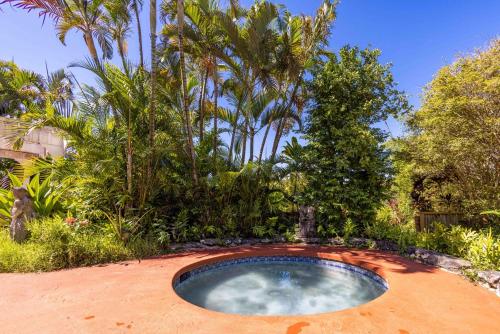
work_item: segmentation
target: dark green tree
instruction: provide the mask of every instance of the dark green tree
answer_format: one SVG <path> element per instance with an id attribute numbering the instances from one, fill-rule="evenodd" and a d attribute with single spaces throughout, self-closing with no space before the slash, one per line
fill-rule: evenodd
<path id="1" fill-rule="evenodd" d="M 387 196 L 389 182 L 392 173 L 387 151 L 383 145 L 387 134 L 375 125 L 384 121 L 391 115 L 395 116 L 408 108 L 405 96 L 396 89 L 389 65 L 379 64 L 380 51 L 374 50 L 353 48 L 346 46 L 340 50 L 339 55 L 332 55 L 324 65 L 317 66 L 313 73 L 311 87 L 313 102 L 308 114 L 305 129 L 308 142 L 303 155 L 303 165 L 308 178 L 308 185 L 305 200 L 316 207 L 319 221 L 328 224 L 334 224 L 340 228 L 348 219 L 358 225 L 370 221 L 373 217 L 376 209 Z"/>

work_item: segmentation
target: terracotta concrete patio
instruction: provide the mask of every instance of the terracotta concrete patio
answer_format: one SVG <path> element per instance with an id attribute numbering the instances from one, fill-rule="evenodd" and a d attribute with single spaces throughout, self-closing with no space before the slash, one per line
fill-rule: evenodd
<path id="1" fill-rule="evenodd" d="M 435 268 L 419 264 L 393 254 L 378 251 L 343 249 L 331 247 L 294 246 L 270 246 L 215 250 L 203 250 L 174 254 L 158 258 L 92 267 L 37 274 L 0 274 L 0 333 L 225 333 L 294 334 L 371 333 L 394 333 L 398 334 L 431 333 L 500 333 L 500 299 L 493 293 L 471 283 L 460 277 Z M 305 316 L 277 317 L 260 317 L 229 315 L 206 310 L 188 303 L 176 295 L 172 288 L 172 280 L 180 269 L 200 261 L 210 262 L 219 257 L 233 256 L 295 254 L 323 257 L 348 262 L 376 271 L 388 281 L 390 288 L 385 294 L 371 302 L 358 307 L 337 312 Z"/>

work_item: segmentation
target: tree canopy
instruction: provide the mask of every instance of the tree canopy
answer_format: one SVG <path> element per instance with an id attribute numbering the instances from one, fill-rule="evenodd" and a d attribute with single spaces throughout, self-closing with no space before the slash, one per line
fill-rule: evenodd
<path id="1" fill-rule="evenodd" d="M 459 57 L 453 64 L 443 67 L 425 89 L 421 108 L 410 116 L 407 123 L 411 131 L 410 136 L 403 141 L 401 150 L 406 161 L 413 164 L 413 197 L 419 210 L 454 211 L 477 214 L 484 210 L 498 209 L 500 205 L 500 194 L 498 190 L 500 181 L 500 40 L 491 41 L 490 46 L 471 55 Z"/>

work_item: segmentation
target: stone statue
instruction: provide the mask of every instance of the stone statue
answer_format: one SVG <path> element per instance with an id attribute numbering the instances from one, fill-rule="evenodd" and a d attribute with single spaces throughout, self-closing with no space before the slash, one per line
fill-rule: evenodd
<path id="1" fill-rule="evenodd" d="M 303 205 L 299 207 L 299 228 L 298 235 L 299 239 L 303 239 L 312 238 L 316 237 L 315 210 L 313 206 L 304 206 Z"/>
<path id="2" fill-rule="evenodd" d="M 29 220 L 34 217 L 34 213 L 33 209 L 32 200 L 28 193 L 27 189 L 23 187 L 14 187 L 12 191 L 14 196 L 14 201 L 11 213 L 12 220 L 10 226 L 10 235 L 12 239 L 17 242 L 22 242 L 26 237 L 26 232 L 25 223 Z"/>

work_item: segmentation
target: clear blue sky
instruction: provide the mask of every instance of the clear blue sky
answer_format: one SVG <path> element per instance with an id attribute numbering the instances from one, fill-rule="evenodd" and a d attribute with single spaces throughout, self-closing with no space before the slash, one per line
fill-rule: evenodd
<path id="1" fill-rule="evenodd" d="M 338 18 L 334 25 L 331 40 L 331 47 L 334 51 L 347 43 L 354 46 L 379 48 L 382 52 L 382 62 L 393 64 L 393 72 L 401 90 L 406 91 L 412 104 L 418 108 L 420 94 L 424 85 L 432 79 L 434 73 L 442 66 L 450 63 L 457 55 L 471 52 L 476 48 L 485 47 L 489 40 L 500 35 L 500 0 L 342 0 L 338 8 Z M 43 26 L 36 13 L 28 13 L 2 4 L 0 15 L 0 59 L 13 60 L 21 66 L 44 74 L 46 61 L 50 70 L 65 67 L 72 62 L 80 60 L 87 55 L 87 50 L 80 34 L 74 33 L 70 34 L 65 46 L 61 44 L 55 35 L 52 22 L 48 18 Z M 322 0 L 290 0 L 274 2 L 284 4 L 294 14 L 302 13 L 312 15 Z M 149 37 L 147 0 L 142 15 L 142 21 L 146 46 Z M 388 124 L 393 135 L 400 135 L 403 129 L 398 122 L 391 120 Z M 138 60 L 136 38 L 132 38 L 129 50 L 132 60 Z M 81 70 L 71 69 L 81 81 L 92 82 L 89 74 Z M 241 2 L 246 5 L 254 1 L 244 0 Z"/>

